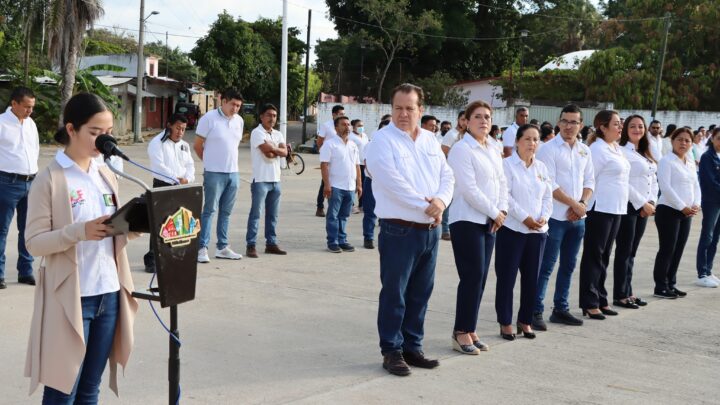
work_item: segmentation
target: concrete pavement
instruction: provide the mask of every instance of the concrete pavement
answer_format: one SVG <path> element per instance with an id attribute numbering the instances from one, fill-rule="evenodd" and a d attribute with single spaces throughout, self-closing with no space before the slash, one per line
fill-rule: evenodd
<path id="1" fill-rule="evenodd" d="M 382 371 L 375 324 L 379 289 L 377 250 L 362 249 L 361 215 L 352 215 L 348 225 L 349 240 L 359 249 L 353 253 L 331 254 L 325 250 L 324 219 L 314 217 L 314 203 L 320 177 L 317 155 L 304 155 L 307 167 L 301 176 L 285 174 L 278 232 L 280 245 L 290 253 L 285 257 L 264 255 L 259 248 L 260 258 L 237 261 L 216 260 L 198 266 L 197 299 L 179 307 L 182 404 L 328 403 L 377 404 L 405 402 L 420 403 L 636 403 L 640 404 L 719 403 L 720 347 L 720 290 L 693 287 L 695 251 L 701 218 L 695 219 L 679 274 L 679 288 L 688 291 L 688 298 L 662 302 L 652 297 L 652 267 L 658 243 L 655 225 L 650 222 L 636 261 L 634 290 L 650 304 L 638 310 L 619 309 L 620 315 L 604 321 L 585 320 L 583 327 L 554 326 L 533 340 L 503 341 L 499 336 L 494 310 L 495 276 L 491 270 L 480 312 L 478 333 L 492 348 L 478 356 L 465 356 L 451 350 L 450 339 L 453 322 L 457 276 L 449 241 L 441 243 L 434 290 L 426 321 L 425 353 L 441 358 L 441 366 L 434 370 L 413 370 L 413 375 L 402 379 Z M 16 232 L 12 232 L 8 242 L 6 275 L 9 289 L 0 291 L 0 356 L 1 404 L 40 403 L 41 390 L 27 397 L 28 379 L 22 377 L 32 307 L 33 287 L 15 284 Z M 101 390 L 101 404 L 167 404 L 167 336 L 145 301 L 141 303 L 135 326 L 136 345 L 124 378 L 120 378 L 120 399 L 108 389 L 106 375 Z M 233 247 L 242 253 L 251 192 L 243 182 L 231 220 L 230 240 Z M 143 271 L 142 256 L 147 248 L 147 236 L 130 243 L 128 252 L 137 290 L 145 289 L 151 277 Z M 240 175 L 247 180 L 251 169 L 247 145 L 241 146 Z M 145 145 L 123 147 L 127 154 L 147 164 Z M 140 193 L 134 184 L 121 180 L 122 202 Z M 55 148 L 42 148 L 40 167 L 44 168 L 53 156 Z M 572 285 L 571 306 L 577 315 L 577 270 Z M 150 176 L 126 165 L 127 171 L 148 180 Z M 168 311 L 160 310 L 161 317 L 168 321 Z M 611 270 L 606 285 L 612 286 Z M 553 281 L 547 295 L 552 297 Z"/>

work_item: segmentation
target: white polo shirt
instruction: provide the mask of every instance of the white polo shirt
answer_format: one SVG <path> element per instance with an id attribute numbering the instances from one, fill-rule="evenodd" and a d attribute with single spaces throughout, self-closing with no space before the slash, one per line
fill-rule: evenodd
<path id="1" fill-rule="evenodd" d="M 644 205 L 649 202 L 656 203 L 658 194 L 657 164 L 636 151 L 634 144 L 628 142 L 622 149 L 623 153 L 630 164 L 629 191 L 629 201 L 636 210 L 640 209 Z"/>
<path id="2" fill-rule="evenodd" d="M 230 173 L 234 173 L 238 172 L 238 150 L 243 134 L 244 122 L 242 118 L 236 114 L 229 118 L 224 115 L 220 108 L 209 112 L 200 118 L 196 130 L 196 135 L 205 139 L 203 157 L 204 170 L 209 172 Z"/>
<path id="3" fill-rule="evenodd" d="M 113 194 L 112 190 L 98 170 L 100 166 L 94 159 L 91 160 L 88 172 L 84 171 L 60 149 L 56 155 L 55 160 L 64 170 L 72 213 L 73 223 L 92 221 L 104 215 L 113 215 L 117 209 L 117 197 Z M 99 241 L 87 240 L 76 243 L 80 289 L 80 293 L 82 297 L 93 296 L 118 291 L 120 287 L 114 253 L 114 237 L 107 237 Z"/>
<path id="4" fill-rule="evenodd" d="M 647 131 L 646 136 L 649 142 L 650 147 L 650 151 L 654 159 L 658 162 L 663 156 L 663 138 L 659 136 L 654 136 Z"/>
<path id="5" fill-rule="evenodd" d="M 445 135 L 442 139 L 441 145 L 443 145 L 451 149 L 458 141 L 459 136 L 459 132 L 457 129 L 453 128 L 445 134 Z"/>
<path id="6" fill-rule="evenodd" d="M 152 139 L 149 144 L 147 150 L 152 170 L 164 174 L 169 177 L 174 179 L 183 178 L 190 182 L 195 181 L 195 172 L 194 161 L 192 157 L 188 143 L 181 139 L 177 143 L 168 138 L 163 143 L 162 139 L 165 133 L 164 131 Z M 153 174 L 154 178 L 167 183 L 171 183 L 169 179 L 158 175 Z"/>
<path id="7" fill-rule="evenodd" d="M 360 160 L 360 164 L 364 166 L 365 156 L 365 148 L 369 142 L 369 137 L 365 133 L 359 134 L 354 133 L 356 132 L 351 132 L 349 136 L 349 140 L 353 141 L 357 146 L 359 151 Z"/>
<path id="8" fill-rule="evenodd" d="M 348 139 L 345 143 L 339 136 L 335 136 L 326 141 L 323 145 L 320 151 L 320 162 L 325 162 L 329 164 L 329 181 L 331 187 L 349 191 L 353 191 L 356 189 L 357 171 L 357 167 L 360 163 L 359 156 L 359 151 L 356 144 Z"/>
<path id="9" fill-rule="evenodd" d="M 431 132 L 418 127 L 418 134 L 414 142 L 409 133 L 398 129 L 393 122 L 378 131 L 366 149 L 366 167 L 373 177 L 373 192 L 376 202 L 375 213 L 378 218 L 391 219 L 400 219 L 420 223 L 431 223 L 435 220 L 424 213 L 429 205 L 425 198 L 439 198 L 448 207 L 452 198 L 454 182 L 453 174 L 440 147 Z"/>
<path id="10" fill-rule="evenodd" d="M 514 231 L 522 233 L 545 233 L 549 228 L 547 223 L 539 230 L 531 230 L 522 222 L 529 217 L 537 220 L 541 219 L 549 220 L 553 209 L 553 184 L 543 162 L 535 158 L 529 168 L 516 152 L 502 162 L 508 187 L 508 215 L 504 223 L 505 226 Z"/>
<path id="11" fill-rule="evenodd" d="M 629 199 L 629 184 L 630 164 L 622 152 L 622 148 L 616 143 L 609 144 L 601 139 L 597 139 L 590 147 L 594 169 L 595 185 L 595 190 L 588 204 L 589 209 L 608 214 L 622 215 L 627 213 L 627 206 Z"/>
<path id="12" fill-rule="evenodd" d="M 536 158 L 544 163 L 550 177 L 554 184 L 553 189 L 559 188 L 572 199 L 578 202 L 582 197 L 583 189 L 587 188 L 593 190 L 595 189 L 594 169 L 591 156 L 590 148 L 577 139 L 572 147 L 559 135 L 546 143 L 536 153 Z M 554 199 L 552 218 L 559 221 L 568 221 L 567 214 L 569 206 Z"/>
<path id="13" fill-rule="evenodd" d="M 12 112 L 9 106 L 5 113 L 0 114 L 0 171 L 16 174 L 27 175 L 37 174 L 38 170 L 39 146 L 39 137 L 37 127 L 33 120 L 29 117 L 25 119 L 21 123 L 17 116 Z"/>
<path id="14" fill-rule="evenodd" d="M 327 121 L 320 126 L 318 134 L 318 137 L 323 138 L 325 142 L 332 138 L 338 136 L 335 130 L 334 121 L 332 118 L 331 120 Z"/>
<path id="15" fill-rule="evenodd" d="M 262 152 L 259 147 L 267 141 L 274 144 L 275 147 L 285 143 L 285 137 L 280 131 L 273 129 L 267 131 L 260 123 L 251 133 L 251 156 L 253 175 L 253 181 L 258 182 L 281 182 L 281 160 L 286 158 L 280 157 L 268 158 Z"/>
<path id="16" fill-rule="evenodd" d="M 679 211 L 685 208 L 695 205 L 700 206 L 701 202 L 701 192 L 695 164 L 689 153 L 685 155 L 685 162 L 681 161 L 679 157 L 674 153 L 670 153 L 661 159 L 658 165 L 658 181 L 660 192 L 661 193 L 658 201 L 658 205 L 665 205 Z"/>
<path id="17" fill-rule="evenodd" d="M 518 128 L 519 130 L 519 125 L 514 121 L 503 133 L 503 147 L 513 148 L 516 143 L 516 135 Z"/>
<path id="18" fill-rule="evenodd" d="M 448 219 L 449 224 L 460 221 L 467 221 L 483 225 L 495 219 L 501 211 L 508 211 L 508 190 L 501 157 L 489 142 L 484 147 L 472 136 L 467 134 L 450 150 L 447 161 L 455 176 L 455 186 Z"/>

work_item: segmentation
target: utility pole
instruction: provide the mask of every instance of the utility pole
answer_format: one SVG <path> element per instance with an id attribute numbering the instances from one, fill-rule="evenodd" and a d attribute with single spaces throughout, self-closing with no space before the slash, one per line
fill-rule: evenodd
<path id="1" fill-rule="evenodd" d="M 309 75 L 309 65 L 310 43 L 311 18 L 312 10 L 308 8 L 308 18 L 307 35 L 306 50 L 305 73 L 304 95 L 303 116 L 302 139 L 303 144 L 307 141 L 308 99 Z"/>
<path id="2" fill-rule="evenodd" d="M 136 90 L 135 115 L 134 130 L 134 143 L 142 142 L 141 130 L 142 112 L 142 92 L 144 72 L 143 42 L 144 40 L 144 8 L 145 4 L 144 0 L 140 0 L 139 28 L 138 49 L 137 55 Z"/>
<path id="3" fill-rule="evenodd" d="M 169 77 L 169 56 L 170 52 L 168 44 L 168 31 L 166 31 L 166 77 Z"/>
<path id="4" fill-rule="evenodd" d="M 281 53 L 281 83 L 280 106 L 280 131 L 287 140 L 287 117 L 288 113 L 287 108 L 287 83 L 288 61 L 288 39 L 287 0 L 283 0 L 282 36 Z"/>
<path id="5" fill-rule="evenodd" d="M 668 11 L 665 14 L 664 32 L 664 36 L 662 46 L 662 51 L 658 62 L 654 95 L 653 97 L 652 110 L 652 118 L 656 119 L 657 106 L 660 89 L 660 86 L 662 78 L 663 67 L 665 59 L 667 47 L 667 42 L 670 28 L 671 24 L 671 15 Z"/>

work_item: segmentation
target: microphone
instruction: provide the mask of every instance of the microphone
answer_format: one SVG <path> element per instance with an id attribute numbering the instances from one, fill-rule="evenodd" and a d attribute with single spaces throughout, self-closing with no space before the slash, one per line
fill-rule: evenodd
<path id="1" fill-rule="evenodd" d="M 119 157 L 127 161 L 131 160 L 124 154 L 122 150 L 117 147 L 117 140 L 110 135 L 106 134 L 102 134 L 97 137 L 95 143 L 96 148 L 107 158 L 114 155 Z"/>

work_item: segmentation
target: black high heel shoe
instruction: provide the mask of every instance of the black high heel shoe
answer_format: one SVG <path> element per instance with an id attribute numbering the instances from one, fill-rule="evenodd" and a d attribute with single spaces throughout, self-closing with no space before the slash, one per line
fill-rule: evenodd
<path id="1" fill-rule="evenodd" d="M 537 335 L 533 332 L 525 332 L 522 328 L 520 323 L 517 323 L 517 334 L 521 336 L 523 336 L 528 339 L 534 339 L 536 336 Z M 529 325 L 525 325 L 528 326 L 529 328 Z"/>
<path id="2" fill-rule="evenodd" d="M 591 319 L 601 320 L 605 320 L 607 318 L 601 313 L 591 313 L 588 311 L 584 309 L 583 308 L 582 313 L 584 316 L 588 316 Z"/>
<path id="3" fill-rule="evenodd" d="M 631 298 L 627 298 L 626 301 L 619 300 L 615 300 L 613 301 L 613 305 L 620 307 L 632 309 L 638 309 L 639 307 Z"/>
<path id="4" fill-rule="evenodd" d="M 607 308 L 600 308 L 600 310 L 602 313 L 602 314 L 610 316 L 614 316 L 618 315 L 618 312 L 614 311 L 611 307 L 608 306 Z"/>
<path id="5" fill-rule="evenodd" d="M 501 325 L 500 330 L 500 334 L 502 338 L 506 340 L 511 341 L 515 340 L 516 336 L 514 333 L 507 334 L 503 332 L 502 327 Z"/>

